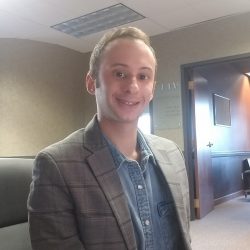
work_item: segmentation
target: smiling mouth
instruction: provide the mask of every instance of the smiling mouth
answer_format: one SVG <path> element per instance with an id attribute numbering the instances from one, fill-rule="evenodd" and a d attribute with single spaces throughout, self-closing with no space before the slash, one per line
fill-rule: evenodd
<path id="1" fill-rule="evenodd" d="M 118 99 L 119 102 L 126 105 L 131 106 L 133 106 L 139 104 L 139 101 L 131 102 L 133 101 L 128 101 L 120 99 Z"/>

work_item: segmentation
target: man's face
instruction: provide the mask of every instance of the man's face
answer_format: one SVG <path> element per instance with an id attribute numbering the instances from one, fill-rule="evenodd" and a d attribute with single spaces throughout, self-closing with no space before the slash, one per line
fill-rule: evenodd
<path id="1" fill-rule="evenodd" d="M 97 82 L 98 87 L 95 91 L 97 106 L 98 116 L 101 122 L 104 119 L 114 122 L 118 122 L 137 123 L 139 117 L 152 98 L 153 96 L 155 80 L 155 72 L 156 62 L 153 54 L 149 47 L 140 40 L 124 39 L 118 39 L 109 43 L 103 52 L 98 73 Z"/>

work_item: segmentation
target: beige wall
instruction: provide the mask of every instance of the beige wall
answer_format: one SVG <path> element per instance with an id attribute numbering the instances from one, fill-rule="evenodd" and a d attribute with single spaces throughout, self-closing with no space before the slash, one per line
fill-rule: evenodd
<path id="1" fill-rule="evenodd" d="M 94 98 L 85 92 L 83 79 L 88 67 L 89 54 L 85 55 L 75 51 L 58 46 L 26 40 L 0 39 L 0 156 L 34 155 L 42 148 L 62 138 L 69 133 L 85 125 L 95 111 L 95 105 Z M 154 113 L 155 133 L 162 136 L 172 139 L 183 148 L 183 137 L 180 90 L 180 65 L 188 63 L 235 55 L 250 52 L 250 13 L 225 19 L 204 23 L 180 30 L 153 37 L 152 41 L 158 57 L 158 83 L 154 103 Z"/>
<path id="2" fill-rule="evenodd" d="M 85 110 L 95 112 L 94 99 L 87 95 L 85 95 L 84 76 L 88 67 L 88 56 L 82 54 L 59 46 L 26 40 L 6 39 L 0 39 L 0 49 L 1 53 L 0 66 L 0 156 L 13 156 L 34 155 L 44 147 L 62 138 L 69 133 L 83 126 L 89 117 Z"/>

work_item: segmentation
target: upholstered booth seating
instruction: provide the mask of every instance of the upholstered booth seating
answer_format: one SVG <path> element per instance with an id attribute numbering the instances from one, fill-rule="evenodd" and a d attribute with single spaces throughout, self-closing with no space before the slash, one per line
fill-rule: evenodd
<path id="1" fill-rule="evenodd" d="M 27 199 L 29 191 L 29 188 L 31 181 L 33 163 L 34 159 L 12 158 L 0 158 L 0 250 L 30 250 L 31 248 L 30 240 L 29 236 L 27 218 Z"/>
<path id="2" fill-rule="evenodd" d="M 243 181 L 243 188 L 245 196 L 247 199 L 247 194 L 250 193 L 250 158 L 248 158 L 243 161 L 243 169 L 242 173 Z"/>

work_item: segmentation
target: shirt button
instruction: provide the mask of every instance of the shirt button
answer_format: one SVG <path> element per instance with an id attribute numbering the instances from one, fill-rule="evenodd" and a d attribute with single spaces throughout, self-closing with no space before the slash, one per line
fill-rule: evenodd
<path id="1" fill-rule="evenodd" d="M 139 190 L 143 189 L 143 186 L 142 185 L 138 185 L 137 187 Z"/>
<path id="2" fill-rule="evenodd" d="M 149 220 L 145 220 L 145 222 L 144 222 L 146 226 L 150 225 L 150 221 Z"/>

